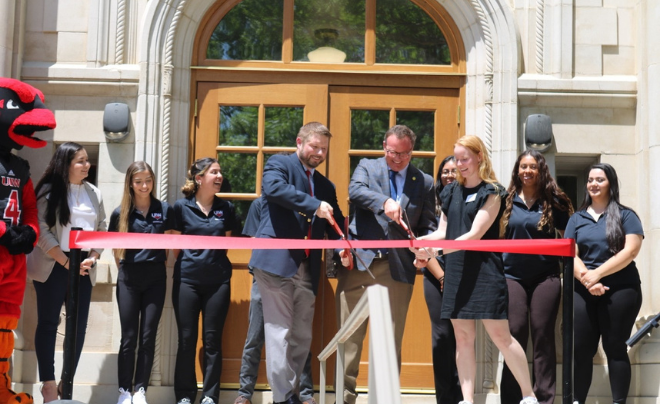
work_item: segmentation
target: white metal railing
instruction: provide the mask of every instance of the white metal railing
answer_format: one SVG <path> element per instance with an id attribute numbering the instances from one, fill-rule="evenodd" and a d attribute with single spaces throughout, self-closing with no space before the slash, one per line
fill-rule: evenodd
<path id="1" fill-rule="evenodd" d="M 325 404 L 326 382 L 326 360 L 337 350 L 336 381 L 336 404 L 343 404 L 344 378 L 344 342 L 369 318 L 369 357 L 368 400 L 369 404 L 401 404 L 398 364 L 394 340 L 389 298 L 387 288 L 380 285 L 369 286 L 358 302 L 355 308 L 339 331 L 318 356 L 321 364 L 320 375 L 320 404 Z"/>

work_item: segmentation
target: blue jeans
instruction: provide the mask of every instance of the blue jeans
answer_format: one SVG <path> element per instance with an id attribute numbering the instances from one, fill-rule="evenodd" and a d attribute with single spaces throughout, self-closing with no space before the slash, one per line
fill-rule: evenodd
<path id="1" fill-rule="evenodd" d="M 263 310 L 261 296 L 256 281 L 253 280 L 249 312 L 249 325 L 243 353 L 239 379 L 240 385 L 238 394 L 251 400 L 257 380 L 258 372 L 264 344 L 265 340 Z M 314 393 L 311 369 L 311 353 L 310 351 L 300 379 L 300 397 L 303 402 L 312 398 Z"/>

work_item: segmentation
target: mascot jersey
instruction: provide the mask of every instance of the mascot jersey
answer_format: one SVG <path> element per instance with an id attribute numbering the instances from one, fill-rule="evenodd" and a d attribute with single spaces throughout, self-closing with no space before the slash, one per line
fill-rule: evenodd
<path id="1" fill-rule="evenodd" d="M 8 373 L 9 363 L 14 347 L 13 331 L 17 326 L 26 285 L 26 256 L 35 246 L 39 232 L 36 199 L 27 161 L 11 153 L 12 149 L 20 150 L 25 146 L 35 148 L 44 147 L 46 142 L 33 136 L 35 132 L 55 128 L 55 119 L 53 113 L 45 108 L 43 94 L 34 87 L 14 79 L 0 78 L 0 220 L 0 280 L 0 404 L 33 404 L 33 398 L 27 393 L 16 393 L 11 390 L 11 380 Z"/>
<path id="2" fill-rule="evenodd" d="M 24 225 L 30 226 L 38 235 L 38 220 L 36 200 L 34 189 L 30 176 L 28 162 L 10 153 L 0 152 L 0 214 L 3 220 L 0 224 L 0 235 L 4 235 L 8 228 Z M 10 254 L 7 248 L 0 247 L 0 287 L 2 291 L 0 295 L 0 314 L 11 315 L 18 318 L 20 314 L 20 306 L 23 300 L 26 276 L 25 254 Z"/>

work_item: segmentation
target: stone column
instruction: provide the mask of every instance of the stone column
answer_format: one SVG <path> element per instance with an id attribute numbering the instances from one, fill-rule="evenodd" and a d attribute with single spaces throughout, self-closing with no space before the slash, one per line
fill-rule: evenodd
<path id="1" fill-rule="evenodd" d="M 12 60 L 14 37 L 14 20 L 16 4 L 16 0 L 7 0 L 0 2 L 0 15 L 3 15 L 7 17 L 1 25 L 0 23 L 0 77 L 12 77 Z"/>

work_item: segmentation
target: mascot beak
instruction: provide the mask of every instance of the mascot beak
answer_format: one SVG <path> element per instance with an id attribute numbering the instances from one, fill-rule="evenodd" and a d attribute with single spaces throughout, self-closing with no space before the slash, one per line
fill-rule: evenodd
<path id="1" fill-rule="evenodd" d="M 40 148 L 45 146 L 47 142 L 33 136 L 35 132 L 56 128 L 55 115 L 45 107 L 43 93 L 29 84 L 10 78 L 0 78 L 0 150 L 15 149 L 19 150 L 23 147 Z"/>
<path id="2" fill-rule="evenodd" d="M 47 142 L 33 136 L 36 131 L 41 131 L 56 128 L 56 123 L 54 115 L 50 110 L 43 108 L 36 108 L 17 117 L 9 129 L 8 134 L 11 139 L 19 145 L 35 148 L 40 148 L 45 146 Z"/>

